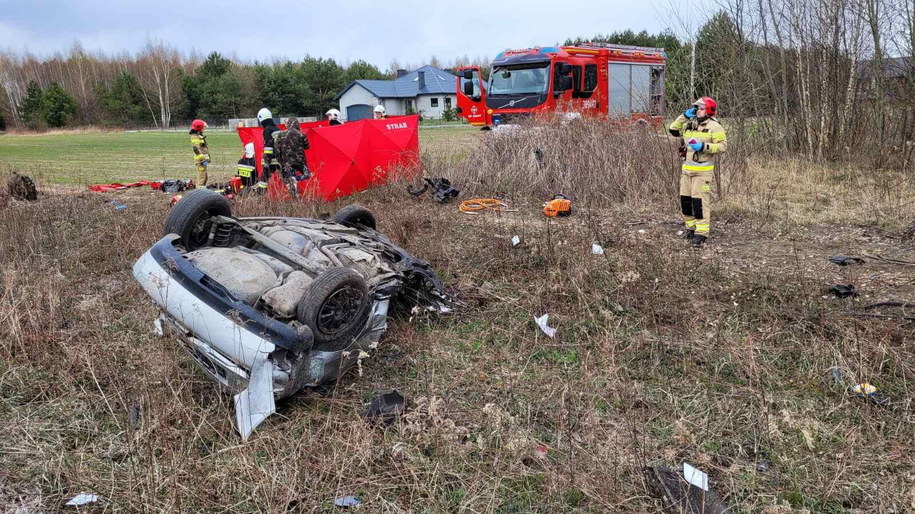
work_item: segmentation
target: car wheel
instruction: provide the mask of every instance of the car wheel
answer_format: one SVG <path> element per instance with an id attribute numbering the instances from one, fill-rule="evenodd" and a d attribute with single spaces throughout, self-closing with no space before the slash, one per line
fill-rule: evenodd
<path id="1" fill-rule="evenodd" d="M 361 226 L 375 230 L 377 227 L 376 220 L 371 211 L 359 205 L 353 204 L 340 209 L 333 217 L 333 221 L 344 225 L 357 227 Z"/>
<path id="2" fill-rule="evenodd" d="M 184 195 L 171 209 L 166 219 L 163 232 L 167 234 L 173 233 L 178 235 L 183 245 L 189 252 L 205 245 L 208 240 L 212 224 L 211 218 L 218 215 L 231 216 L 231 207 L 227 199 L 223 196 L 207 190 L 199 189 Z"/>
<path id="3" fill-rule="evenodd" d="M 313 334 L 314 342 L 313 349 L 328 351 L 340 350 L 348 346 L 364 327 L 369 315 L 369 292 L 366 282 L 359 273 L 349 268 L 332 268 L 319 274 L 306 290 L 297 307 L 297 317 L 299 322 L 309 327 Z"/>

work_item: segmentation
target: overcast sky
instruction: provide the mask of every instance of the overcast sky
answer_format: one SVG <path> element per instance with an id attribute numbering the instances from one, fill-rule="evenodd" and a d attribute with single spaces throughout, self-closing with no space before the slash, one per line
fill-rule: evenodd
<path id="1" fill-rule="evenodd" d="M 669 5 L 668 0 L 647 0 L 598 2 L 581 0 L 513 0 L 442 3 L 414 0 L 367 1 L 363 0 L 297 1 L 284 0 L 220 1 L 135 0 L 118 2 L 109 0 L 0 0 L 0 48 L 43 55 L 66 51 L 78 40 L 88 51 L 135 52 L 149 39 L 161 40 L 188 53 L 195 50 L 202 55 L 214 51 L 245 60 L 268 61 L 278 57 L 297 61 L 306 55 L 335 58 L 341 65 L 363 58 L 385 71 L 395 59 L 400 63 L 425 64 L 434 55 L 444 63 L 462 56 L 491 58 L 502 49 L 561 43 L 565 38 L 624 30 L 658 32 L 673 22 L 659 7 Z"/>

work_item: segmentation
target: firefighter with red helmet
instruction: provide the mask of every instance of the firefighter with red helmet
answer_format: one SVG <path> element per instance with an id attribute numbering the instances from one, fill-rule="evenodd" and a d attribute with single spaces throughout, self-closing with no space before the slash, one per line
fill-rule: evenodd
<path id="1" fill-rule="evenodd" d="M 194 161 L 197 173 L 197 177 L 196 186 L 204 186 L 207 184 L 207 167 L 210 161 L 210 156 L 204 132 L 208 125 L 202 119 L 194 119 L 189 132 L 194 156 Z"/>
<path id="2" fill-rule="evenodd" d="M 716 119 L 718 104 L 713 98 L 705 96 L 699 99 L 669 126 L 669 133 L 682 139 L 681 148 L 681 157 L 683 161 L 680 178 L 680 202 L 682 214 L 686 229 L 685 236 L 693 246 L 700 247 L 705 243 L 710 231 L 711 199 L 711 183 L 714 173 L 716 156 L 726 151 L 726 132 Z"/>

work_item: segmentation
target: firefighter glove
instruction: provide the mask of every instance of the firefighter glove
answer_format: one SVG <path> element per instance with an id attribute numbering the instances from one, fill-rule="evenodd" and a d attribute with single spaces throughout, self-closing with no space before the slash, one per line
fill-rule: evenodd
<path id="1" fill-rule="evenodd" d="M 695 152 L 701 152 L 704 147 L 704 143 L 700 141 L 693 139 L 692 138 L 688 144 L 691 149 Z"/>
<path id="2" fill-rule="evenodd" d="M 690 108 L 685 111 L 684 111 L 683 115 L 687 118 L 692 119 L 690 118 L 695 118 L 697 115 L 697 107 L 695 106 L 691 106 Z"/>

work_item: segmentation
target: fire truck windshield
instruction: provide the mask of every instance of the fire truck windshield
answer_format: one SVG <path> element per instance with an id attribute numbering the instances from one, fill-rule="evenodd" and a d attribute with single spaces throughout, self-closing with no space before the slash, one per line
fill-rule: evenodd
<path id="1" fill-rule="evenodd" d="M 493 96 L 536 95 L 544 95 L 548 92 L 549 82 L 549 63 L 545 62 L 534 66 L 526 66 L 522 68 L 500 67 L 495 67 L 490 74 L 490 81 L 488 89 L 488 95 Z"/>

